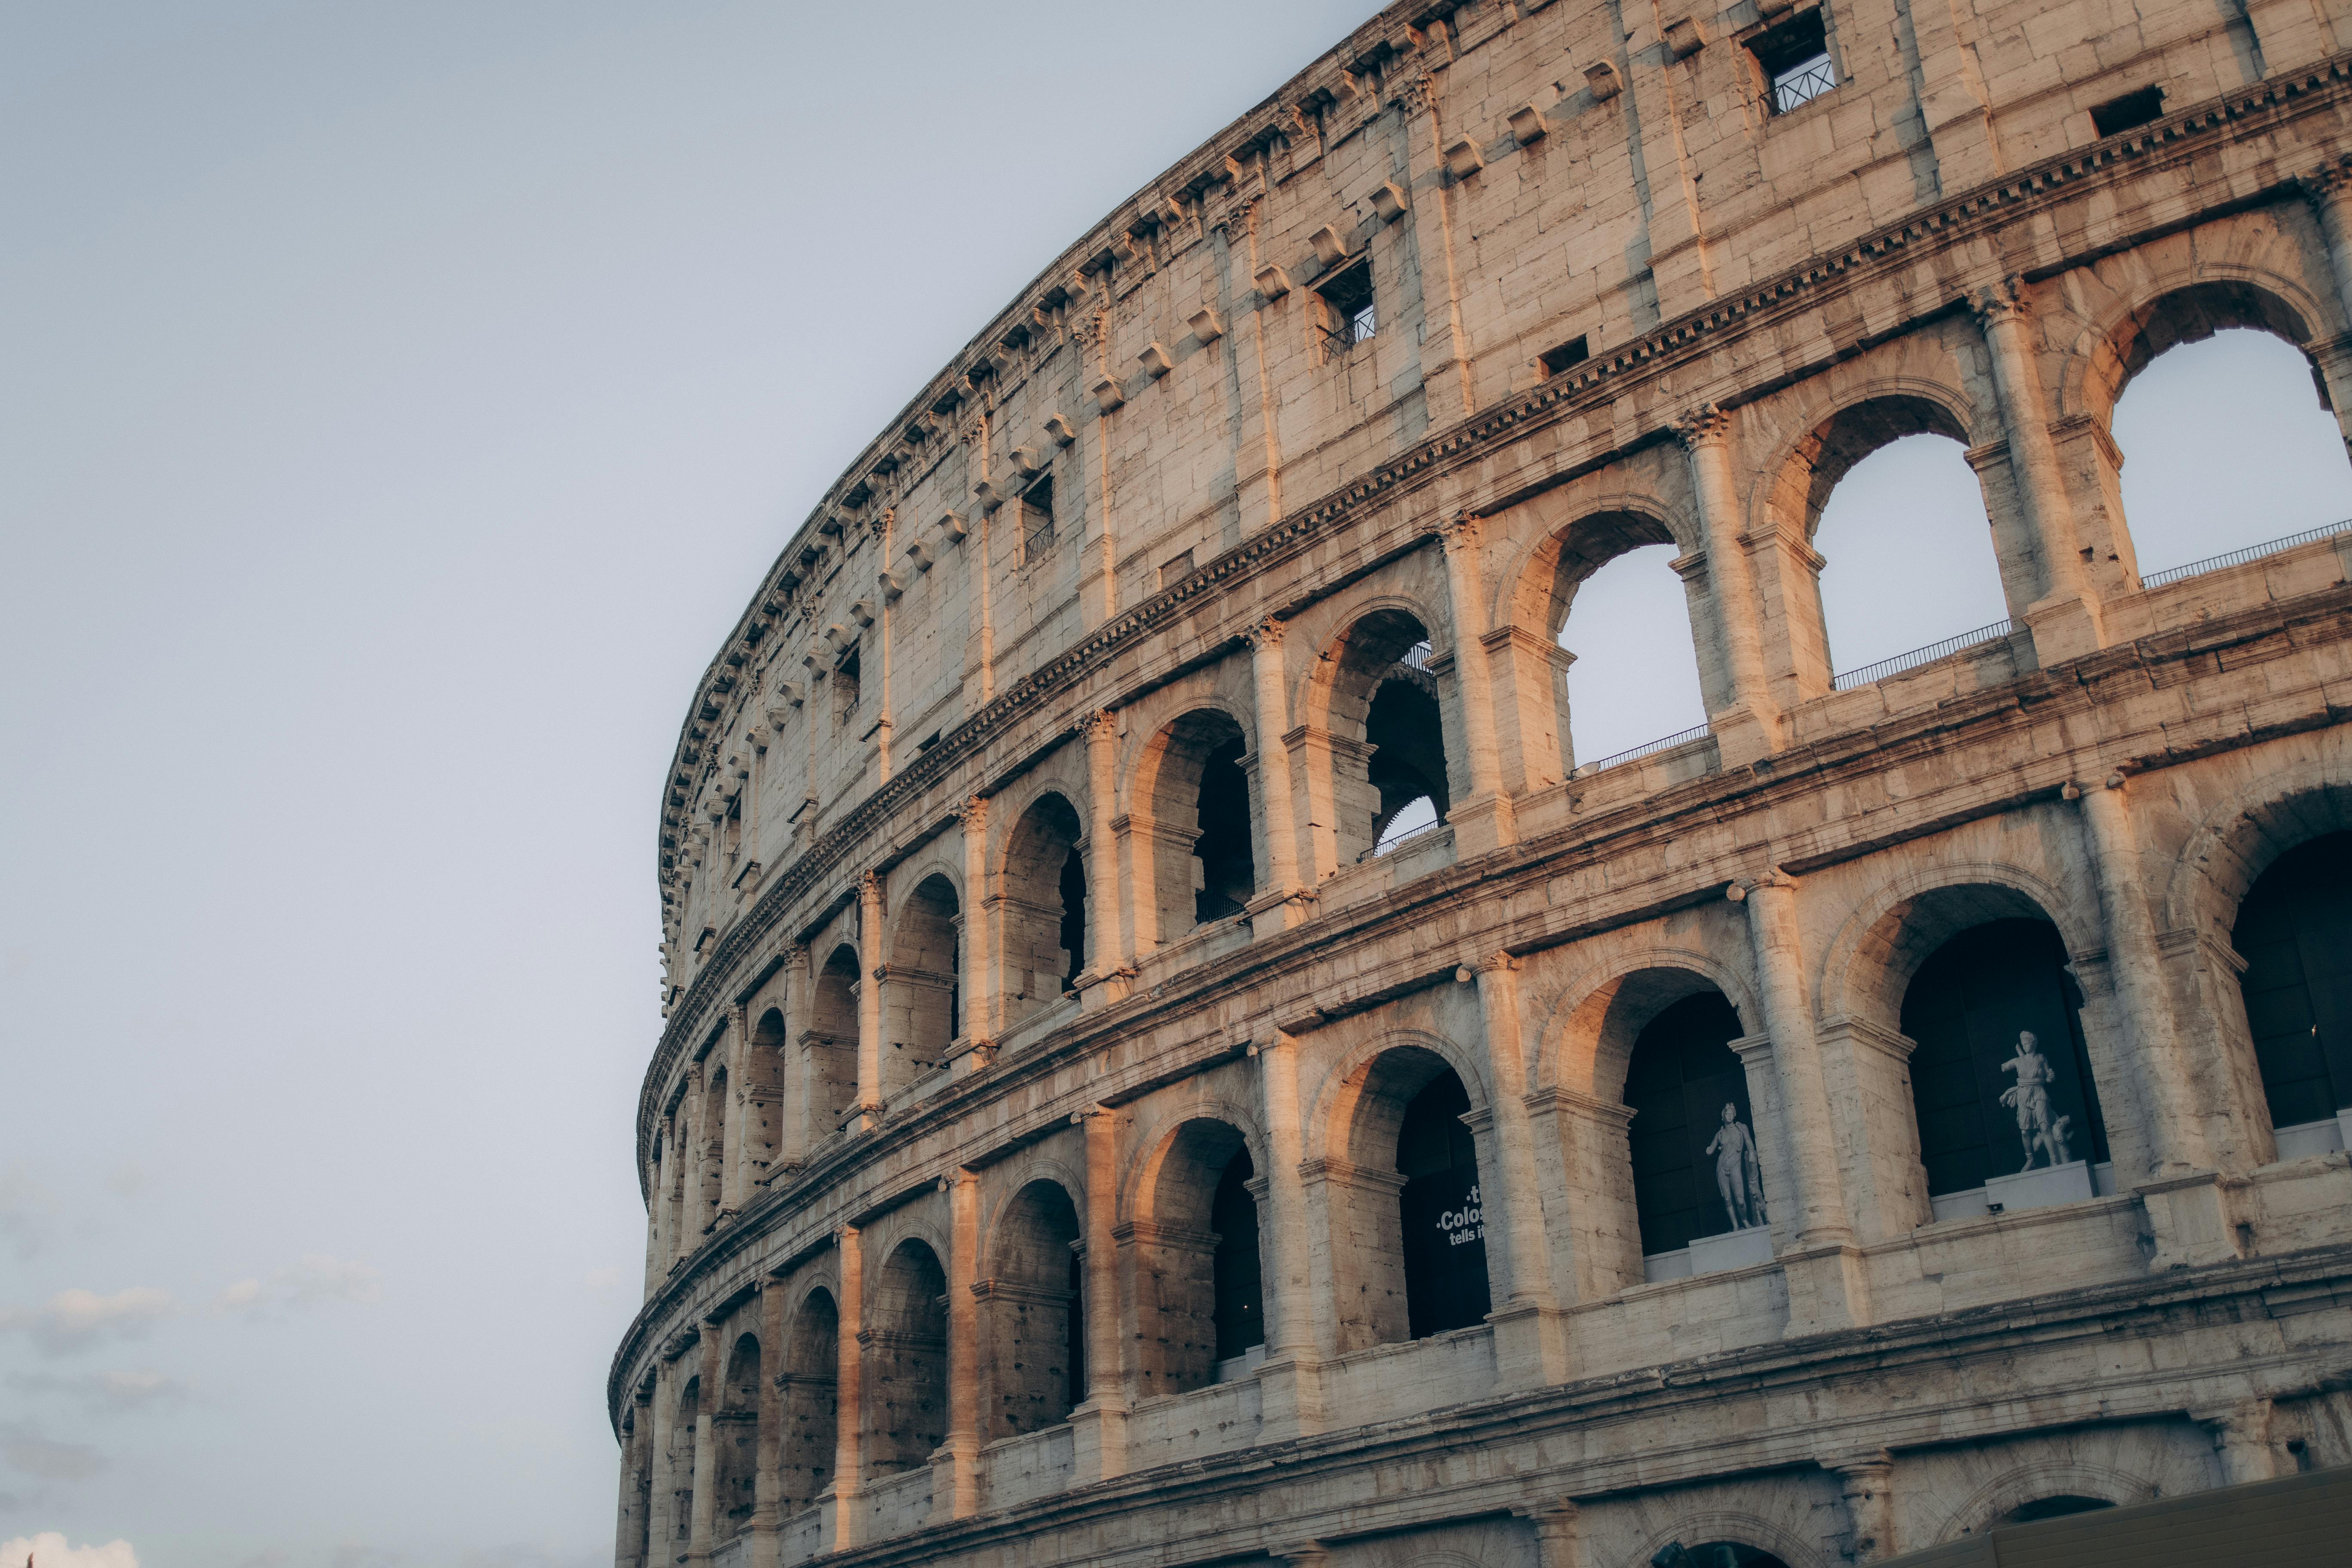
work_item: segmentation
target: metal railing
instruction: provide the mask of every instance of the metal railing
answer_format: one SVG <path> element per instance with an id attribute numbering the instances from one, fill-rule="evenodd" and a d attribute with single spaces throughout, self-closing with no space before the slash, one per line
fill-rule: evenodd
<path id="1" fill-rule="evenodd" d="M 2151 574 L 2142 574 L 2142 587 L 2152 588 L 2192 576 L 2260 558 L 2300 545 L 2352 531 L 2352 520 L 2329 525 Z"/>
<path id="2" fill-rule="evenodd" d="M 2004 638 L 2015 629 L 2015 622 L 2004 620 L 1853 670 L 1832 676 L 1832 689 L 1839 691 L 1850 690 L 1890 676 L 1912 669 L 1969 647 Z"/>
<path id="3" fill-rule="evenodd" d="M 1571 776 L 1583 777 L 1618 764 L 1643 758 L 1706 739 L 1711 733 L 1709 724 L 1703 724 L 1575 767 Z"/>
<path id="4" fill-rule="evenodd" d="M 1433 645 L 1426 639 L 1415 644 L 1402 656 L 1397 662 L 1411 669 L 1426 672 L 1433 655 Z"/>
<path id="5" fill-rule="evenodd" d="M 1836 83 L 1831 58 L 1825 53 L 1776 78 L 1772 85 L 1774 112 L 1785 113 L 1833 89 Z"/>

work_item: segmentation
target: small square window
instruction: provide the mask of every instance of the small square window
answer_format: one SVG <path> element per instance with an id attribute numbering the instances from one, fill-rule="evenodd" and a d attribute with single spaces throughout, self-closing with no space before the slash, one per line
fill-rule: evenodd
<path id="1" fill-rule="evenodd" d="M 2090 110 L 2097 135 L 2103 138 L 2157 121 L 2163 114 L 2163 89 L 2152 85 L 2124 95 L 2095 107 Z"/>
<path id="2" fill-rule="evenodd" d="M 1339 355 L 1377 334 L 1378 320 L 1368 260 L 1345 268 L 1329 280 L 1316 287 L 1325 310 L 1324 331 L 1328 351 Z"/>
<path id="3" fill-rule="evenodd" d="M 1024 564 L 1038 559 L 1052 549 L 1055 537 L 1053 478 L 1050 473 L 1039 477 L 1020 497 L 1020 519 Z"/>
<path id="4" fill-rule="evenodd" d="M 1767 86 L 1769 105 L 1772 113 L 1786 113 L 1832 89 L 1836 84 L 1833 66 L 1828 52 L 1822 13 L 1817 8 L 1779 24 L 1748 41 L 1747 46 L 1760 69 Z"/>
<path id="5" fill-rule="evenodd" d="M 1539 362 L 1543 375 L 1548 379 L 1589 358 L 1588 338 L 1580 335 L 1540 355 Z"/>

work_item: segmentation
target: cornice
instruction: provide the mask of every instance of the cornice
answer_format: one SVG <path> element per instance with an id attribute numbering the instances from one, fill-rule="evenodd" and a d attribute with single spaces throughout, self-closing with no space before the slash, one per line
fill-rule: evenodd
<path id="1" fill-rule="evenodd" d="M 1000 694 L 870 795 L 767 883 L 756 903 L 729 928 L 673 1008 L 641 1089 L 636 1160 L 642 1190 L 659 1086 L 742 960 L 766 942 L 808 890 L 839 873 L 853 848 L 876 828 L 980 756 L 1014 721 L 1081 688 L 1118 653 L 1178 621 L 1201 594 L 1238 585 L 1291 559 L 1332 530 L 1439 480 L 1491 461 L 1494 448 L 1621 397 L 1626 389 L 1712 352 L 1727 339 L 1761 330 L 1877 270 L 1962 242 L 2061 198 L 2199 152 L 2229 129 L 2257 131 L 2341 100 L 2352 88 L 2352 55 L 2342 55 L 2292 77 L 2208 100 L 2168 118 L 2002 176 L 1678 318 L 1643 337 L 1444 429 L 1296 512 L 1088 635 Z M 699 688 L 665 784 L 698 763 L 705 725 L 724 716 L 719 681 L 731 689 L 764 632 L 749 630 L 779 591 L 776 579 L 804 542 L 805 532 L 787 549 Z M 1667 435 L 1668 410 L 1635 430 L 1618 450 Z M 1923 298 L 1906 327 L 1940 313 L 1951 301 Z M 2301 186 L 2283 176 L 2275 194 L 2301 201 Z M 1761 393 L 1750 386 L 1719 399 L 1733 406 Z M 1492 510 L 1515 498 L 1487 497 L 1481 503 Z M 673 810 L 665 807 L 663 833 L 674 831 Z M 1097 691 L 1089 707 L 1118 700 Z"/>

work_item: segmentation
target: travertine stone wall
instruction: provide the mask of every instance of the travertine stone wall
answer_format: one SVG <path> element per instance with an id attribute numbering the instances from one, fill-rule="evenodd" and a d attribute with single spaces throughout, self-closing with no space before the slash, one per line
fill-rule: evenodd
<path id="1" fill-rule="evenodd" d="M 1727 7 L 1484 0 L 1392 6 L 1082 237 L 879 431 L 790 541 L 694 694 L 660 815 L 667 1026 L 644 1083 L 635 1153 L 648 1202 L 646 1295 L 607 1385 L 622 1455 L 617 1562 L 1064 1563 L 1631 1568 L 1669 1543 L 1737 1542 L 1806 1568 L 1931 1544 L 2053 1496 L 2125 1501 L 2352 1458 L 2352 1165 L 2269 1115 L 2230 938 L 2241 900 L 2282 854 L 2352 824 L 2352 535 L 2146 586 L 2121 500 L 2111 409 L 2156 353 L 2228 326 L 2263 329 L 2303 349 L 2333 409 L 2352 411 L 2352 8 L 2330 0 L 2211 7 L 1900 0 Z M 2018 916 L 2049 922 L 2064 949 L 2108 1147 L 2089 1197 L 1969 1211 L 1927 1190 L 1902 1007 L 1920 966 L 1960 931 Z M 1979 482 L 2011 626 L 1948 656 L 1836 691 L 1812 536 L 1831 489 L 1871 450 L 1918 431 L 1960 440 Z M 1629 1054 L 1666 1007 L 1711 990 L 1732 1008 L 1770 1225 L 1721 1266 L 1644 1264 L 1629 1145 Z M 1597 568 L 1648 543 L 1675 548 L 1709 731 L 1624 760 L 1571 754 L 1560 626 Z M 1407 1104 L 1450 1070 L 1469 1099 L 1491 1308 L 1483 1321 L 1411 1340 L 1395 1150 Z M 1259 1226 L 1264 1345 L 1216 1363 L 1210 1199 L 1239 1152 Z M 1202 780 L 1222 765 L 1245 781 L 1251 891 L 1242 910 L 1196 918 Z M 1835 86 L 1781 110 L 1750 47 L 1819 19 Z M 1372 853 L 1407 763 L 1445 804 L 1444 825 Z M 1377 327 L 1357 342 L 1320 291 L 1363 266 Z"/>

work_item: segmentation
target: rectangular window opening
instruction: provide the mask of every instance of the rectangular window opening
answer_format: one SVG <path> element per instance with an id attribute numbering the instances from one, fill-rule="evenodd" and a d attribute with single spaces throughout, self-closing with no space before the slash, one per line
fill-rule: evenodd
<path id="1" fill-rule="evenodd" d="M 1786 20 L 1749 40 L 1747 45 L 1766 80 L 1769 110 L 1776 114 L 1790 112 L 1834 88 L 1836 84 L 1833 66 L 1827 49 L 1823 13 L 1817 8 Z"/>
<path id="2" fill-rule="evenodd" d="M 1588 338 L 1580 335 L 1542 354 L 1538 360 L 1545 378 L 1555 376 L 1589 358 Z"/>
<path id="3" fill-rule="evenodd" d="M 1334 354 L 1341 354 L 1375 335 L 1379 327 L 1368 259 L 1348 267 L 1316 289 L 1323 303 L 1325 315 L 1323 326 L 1328 349 Z"/>
<path id="4" fill-rule="evenodd" d="M 2123 95 L 2093 108 L 2091 113 L 2097 136 L 2104 138 L 2158 120 L 2163 114 L 2163 88 L 2152 85 Z"/>
<path id="5" fill-rule="evenodd" d="M 845 723 L 856 710 L 860 695 L 860 658 L 858 650 L 853 647 L 840 662 L 833 674 L 834 714 L 835 724 Z"/>
<path id="6" fill-rule="evenodd" d="M 1050 473 L 1039 477 L 1021 496 L 1020 502 L 1024 563 L 1034 561 L 1051 550 L 1055 537 L 1053 478 Z"/>

